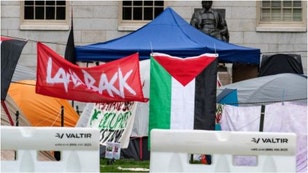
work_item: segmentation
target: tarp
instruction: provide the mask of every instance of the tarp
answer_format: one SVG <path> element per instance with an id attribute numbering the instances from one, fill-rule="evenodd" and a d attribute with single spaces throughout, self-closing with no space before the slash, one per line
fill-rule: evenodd
<path id="1" fill-rule="evenodd" d="M 258 77 L 259 76 L 264 76 L 282 73 L 289 73 L 304 74 L 300 55 L 293 54 L 277 54 L 266 57 L 268 56 L 263 56 L 262 59 Z"/>
<path id="2" fill-rule="evenodd" d="M 136 31 L 124 36 L 105 42 L 98 43 L 82 46 L 75 47 L 76 51 L 77 61 L 83 61 L 87 62 L 94 61 L 103 61 L 105 62 L 121 58 L 134 53 L 139 52 L 140 60 L 149 59 L 152 52 L 158 52 L 184 58 L 186 57 L 197 56 L 204 53 L 218 53 L 220 62 L 251 64 L 259 64 L 260 56 L 260 49 L 246 47 L 228 43 L 209 36 L 196 29 L 187 22 L 171 8 L 166 8 L 161 14 L 149 23 Z"/>
<path id="3" fill-rule="evenodd" d="M 277 102 L 283 102 L 290 101 L 295 102 L 307 103 L 307 76 L 291 73 L 281 73 L 283 74 L 267 75 L 269 76 L 258 77 L 226 85 L 217 89 L 217 93 L 218 97 L 225 89 L 236 89 L 238 96 L 238 101 L 240 106 L 255 106 L 265 104 L 269 104 Z"/>
<path id="4" fill-rule="evenodd" d="M 61 105 L 65 109 L 63 110 L 64 114 L 64 126 L 70 127 L 74 127 L 78 121 L 79 117 L 76 111 L 75 111 L 67 100 L 51 97 L 41 95 L 35 93 L 35 80 L 23 80 L 21 81 L 11 83 L 10 87 L 8 91 L 8 95 L 10 95 L 18 107 L 25 116 L 29 122 L 31 126 L 50 126 L 61 127 Z"/>

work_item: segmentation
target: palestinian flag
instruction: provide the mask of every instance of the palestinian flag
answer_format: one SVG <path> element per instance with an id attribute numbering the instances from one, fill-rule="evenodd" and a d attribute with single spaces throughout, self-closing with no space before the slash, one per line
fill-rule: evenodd
<path id="1" fill-rule="evenodd" d="M 154 53 L 151 55 L 150 78 L 149 127 L 149 133 L 153 128 L 162 129 L 192 129 L 215 130 L 216 95 L 218 54 L 204 54 L 194 57 L 181 58 L 159 53 Z"/>
<path id="2" fill-rule="evenodd" d="M 1 100 L 5 100 L 9 86 L 10 86 L 11 80 L 12 78 L 23 48 L 27 42 L 28 41 L 23 40 L 19 40 L 1 36 L 0 42 L 1 44 Z"/>

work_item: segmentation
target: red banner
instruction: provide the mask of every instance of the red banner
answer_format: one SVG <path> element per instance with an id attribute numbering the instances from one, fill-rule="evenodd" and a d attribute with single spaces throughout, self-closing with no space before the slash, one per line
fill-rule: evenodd
<path id="1" fill-rule="evenodd" d="M 109 102 L 138 101 L 143 102 L 147 101 L 143 95 L 141 82 L 140 78 L 139 59 L 138 53 L 98 66 L 86 68 L 75 65 L 69 62 L 45 45 L 39 42 L 37 44 L 37 70 L 36 93 L 66 99 L 87 102 Z"/>

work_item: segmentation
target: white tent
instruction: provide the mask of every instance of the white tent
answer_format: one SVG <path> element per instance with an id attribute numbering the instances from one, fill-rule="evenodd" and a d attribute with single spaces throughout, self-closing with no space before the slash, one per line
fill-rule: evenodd
<path id="1" fill-rule="evenodd" d="M 216 91 L 218 96 L 225 89 L 236 89 L 237 91 L 238 101 L 240 106 L 247 106 L 267 104 L 278 102 L 290 101 L 295 102 L 307 103 L 307 76 L 291 73 L 284 73 L 280 74 L 272 75 L 267 76 L 259 77 L 238 82 L 223 86 Z"/>

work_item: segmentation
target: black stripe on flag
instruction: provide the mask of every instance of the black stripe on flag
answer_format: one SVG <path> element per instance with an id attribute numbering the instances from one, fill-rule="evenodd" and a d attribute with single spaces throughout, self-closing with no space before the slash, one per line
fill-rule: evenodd
<path id="1" fill-rule="evenodd" d="M 206 67 L 196 78 L 195 91 L 195 106 L 194 129 L 211 130 L 215 130 L 215 124 L 216 104 L 216 100 L 217 78 L 217 68 L 218 62 L 217 57 L 213 62 Z"/>
<path id="2" fill-rule="evenodd" d="M 1 42 L 1 100 L 5 100 L 9 86 L 17 64 L 24 46 L 27 42 L 27 41 L 18 40 L 12 39 L 8 39 L 10 40 L 5 40 Z"/>

